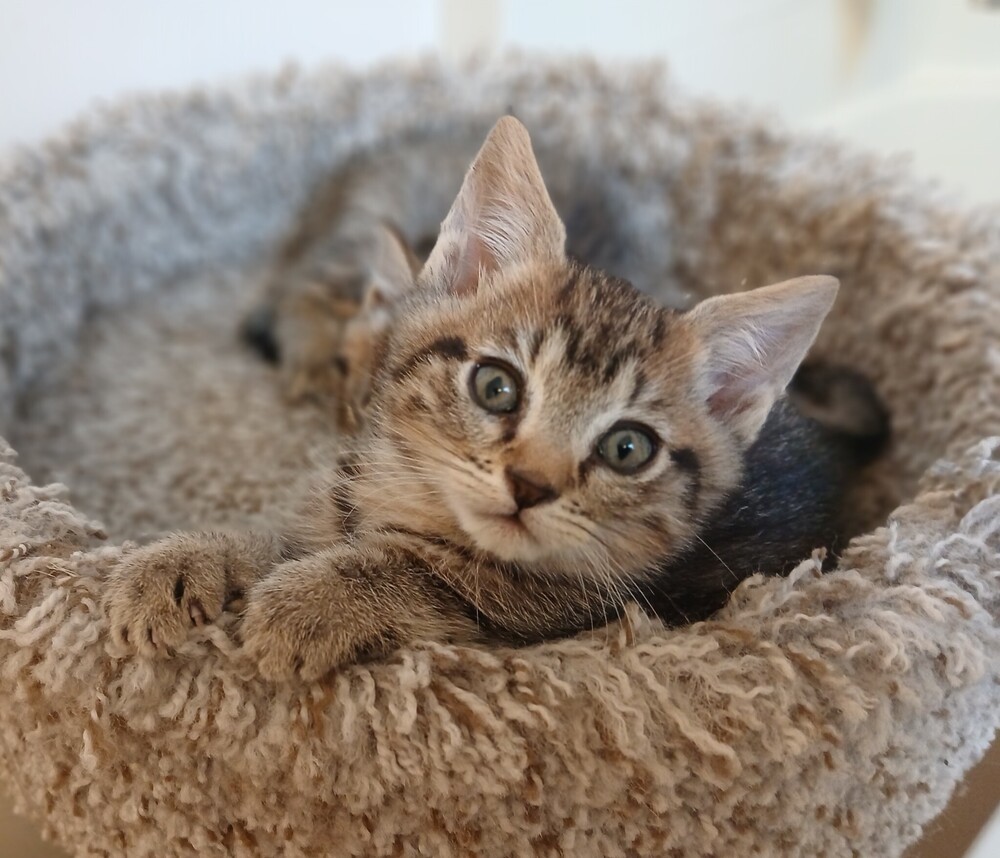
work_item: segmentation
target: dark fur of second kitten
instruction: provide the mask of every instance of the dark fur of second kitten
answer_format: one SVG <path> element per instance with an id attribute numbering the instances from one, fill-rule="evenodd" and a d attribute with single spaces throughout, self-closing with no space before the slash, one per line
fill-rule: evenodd
<path id="1" fill-rule="evenodd" d="M 724 605 L 736 584 L 759 571 L 771 574 L 787 572 L 819 546 L 828 550 L 827 562 L 833 559 L 845 537 L 844 495 L 860 468 L 879 457 L 890 439 L 890 416 L 868 381 L 851 369 L 825 364 L 803 365 L 790 385 L 791 395 L 775 404 L 758 438 L 745 455 L 743 475 L 739 484 L 707 522 L 693 545 L 663 568 L 656 578 L 633 589 L 639 602 L 653 609 L 667 623 L 677 625 L 707 618 Z M 826 424 L 808 415 L 816 398 L 829 409 L 831 394 L 843 397 L 851 412 L 852 429 L 836 423 Z M 817 389 L 811 379 L 820 374 L 825 385 Z"/>
<path id="2" fill-rule="evenodd" d="M 433 135 L 364 157 L 317 195 L 278 257 L 266 300 L 250 331 L 280 363 L 289 394 L 331 396 L 340 425 L 357 436 L 333 467 L 316 475 L 315 491 L 287 531 L 279 534 L 178 534 L 129 554 L 110 582 L 106 602 L 114 637 L 145 652 L 164 652 L 182 640 L 192 625 L 213 621 L 237 596 L 245 606 L 240 636 L 264 676 L 316 678 L 336 667 L 420 640 L 521 645 L 604 625 L 632 599 L 674 625 L 705 618 L 722 606 L 737 582 L 756 572 L 782 573 L 820 547 L 834 550 L 845 536 L 841 521 L 844 492 L 856 473 L 888 441 L 889 418 L 867 380 L 846 369 L 801 363 L 838 292 L 833 277 L 815 276 L 709 299 L 686 311 L 659 306 L 623 277 L 643 282 L 643 249 L 615 230 L 601 232 L 603 191 L 595 169 L 554 157 L 550 198 L 523 125 L 508 117 L 496 124 L 460 185 L 451 146 Z M 425 263 L 410 247 L 430 233 L 433 246 Z M 557 209 L 572 213 L 569 240 Z M 592 265 L 595 259 L 617 269 L 614 275 Z"/>

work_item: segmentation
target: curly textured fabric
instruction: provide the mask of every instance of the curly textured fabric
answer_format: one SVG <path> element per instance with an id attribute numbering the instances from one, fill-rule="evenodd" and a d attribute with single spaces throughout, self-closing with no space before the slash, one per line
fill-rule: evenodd
<path id="1" fill-rule="evenodd" d="M 898 855 L 943 806 L 961 775 L 983 753 L 1000 721 L 1000 438 L 1000 230 L 995 216 L 958 213 L 900 172 L 821 140 L 790 137 L 742 114 L 682 99 L 654 68 L 605 68 L 583 61 L 548 63 L 529 57 L 454 71 L 431 64 L 257 79 L 228 89 L 133 101 L 85 120 L 38 150 L 20 152 L 0 169 L 0 435 L 0 525 L 0 760 L 19 807 L 77 856 L 542 855 L 558 856 Z M 490 118 L 512 108 L 538 137 L 606 163 L 631 204 L 630 216 L 662 263 L 663 288 L 707 296 L 810 272 L 841 277 L 841 297 L 815 348 L 869 372 L 894 411 L 896 446 L 858 493 L 858 516 L 868 527 L 827 575 L 809 558 L 787 579 L 750 578 L 713 621 L 669 631 L 633 612 L 624 624 L 575 639 L 517 651 L 424 645 L 311 685 L 270 685 L 256 677 L 233 643 L 234 617 L 195 633 L 174 659 L 153 663 L 113 649 L 99 605 L 105 573 L 138 540 L 170 528 L 261 525 L 271 519 L 327 431 L 318 414 L 282 408 L 266 371 L 243 355 L 231 335 L 261 260 L 317 178 L 357 148 L 406 126 L 461 112 Z"/>

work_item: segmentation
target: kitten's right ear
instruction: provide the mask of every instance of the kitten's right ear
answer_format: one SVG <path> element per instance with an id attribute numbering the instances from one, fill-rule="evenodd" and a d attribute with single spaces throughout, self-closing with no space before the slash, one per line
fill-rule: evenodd
<path id="1" fill-rule="evenodd" d="M 755 440 L 775 400 L 782 394 L 817 335 L 820 325 L 833 304 L 839 285 L 835 277 L 809 276 L 745 292 L 709 298 L 694 307 L 684 316 L 692 326 L 699 341 L 698 356 L 701 389 L 711 412 L 747 446 Z"/>
<path id="2" fill-rule="evenodd" d="M 443 284 L 454 294 L 471 294 L 478 286 L 481 273 L 524 262 L 565 258 L 565 229 L 548 195 L 525 126 L 515 118 L 507 116 L 500 119 L 491 131 L 466 175 L 460 192 L 442 225 L 438 240 L 425 265 L 420 279 L 422 284 Z"/>

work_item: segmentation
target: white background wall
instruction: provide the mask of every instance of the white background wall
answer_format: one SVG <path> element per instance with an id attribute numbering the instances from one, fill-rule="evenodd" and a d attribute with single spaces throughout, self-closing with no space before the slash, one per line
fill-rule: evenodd
<path id="1" fill-rule="evenodd" d="M 675 77 L 690 89 L 727 99 L 742 99 L 771 110 L 791 124 L 835 134 L 882 151 L 910 153 L 919 172 L 939 178 L 974 201 L 1000 200 L 1000 172 L 993 164 L 1000 147 L 1000 11 L 988 11 L 989 0 L 621 0 L 603 3 L 580 0 L 369 0 L 363 3 L 304 0 L 179 0 L 156 4 L 134 0 L 0 0 L 0 148 L 40 138 L 93 102 L 144 89 L 183 86 L 276 67 L 289 60 L 308 65 L 333 59 L 363 65 L 394 54 L 439 51 L 450 56 L 517 45 L 544 50 L 589 51 L 612 57 L 659 56 L 668 59 Z"/>
<path id="2" fill-rule="evenodd" d="M 81 0 L 0 0 L 0 145 L 38 138 L 94 101 L 141 89 L 175 87 L 234 76 L 248 71 L 273 68 L 291 59 L 306 65 L 334 59 L 357 64 L 402 51 L 431 50 L 437 43 L 438 4 L 433 0 L 367 0 L 349 3 L 320 0 Z"/>
<path id="3" fill-rule="evenodd" d="M 327 0 L 170 0 L 160 3 L 137 0 L 0 0 L 0 158 L 7 147 L 38 140 L 91 104 L 133 91 L 184 86 L 277 67 L 290 60 L 306 65 L 333 60 L 363 65 L 394 54 L 438 51 L 449 57 L 516 46 L 551 51 L 588 51 L 611 57 L 659 56 L 670 62 L 674 77 L 689 90 L 728 100 L 743 100 L 770 111 L 792 126 L 833 134 L 880 151 L 908 153 L 919 173 L 939 179 L 970 201 L 1000 203 L 1000 11 L 988 11 L 989 0 L 683 0 L 366 0 L 362 3 Z M 31 858 L 51 854 L 31 842 L 18 843 L 0 802 L 0 854 Z M 993 840 L 978 847 L 977 858 L 1000 856 L 1000 825 L 994 825 Z"/>

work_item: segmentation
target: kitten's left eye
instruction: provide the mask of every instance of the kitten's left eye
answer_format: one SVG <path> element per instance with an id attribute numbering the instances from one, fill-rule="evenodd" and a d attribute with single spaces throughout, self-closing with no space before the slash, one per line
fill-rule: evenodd
<path id="1" fill-rule="evenodd" d="M 510 413 L 517 408 L 519 401 L 519 387 L 513 370 L 498 363 L 481 363 L 474 367 L 470 381 L 470 390 L 475 401 L 486 410 L 495 413 Z"/>
<path id="2" fill-rule="evenodd" d="M 628 475 L 637 472 L 653 458 L 657 450 L 657 443 L 652 432 L 644 427 L 630 424 L 619 424 L 606 433 L 598 442 L 597 452 L 607 465 L 619 473 Z"/>

